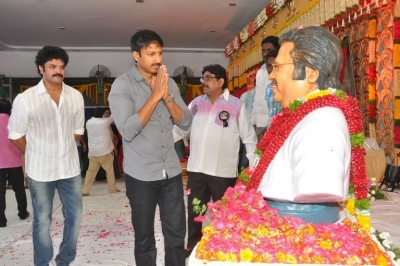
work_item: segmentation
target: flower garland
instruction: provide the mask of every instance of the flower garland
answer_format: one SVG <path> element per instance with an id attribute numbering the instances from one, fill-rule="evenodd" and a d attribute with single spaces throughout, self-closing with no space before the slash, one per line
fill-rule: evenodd
<path id="1" fill-rule="evenodd" d="M 368 194 L 368 181 L 367 179 L 363 143 L 364 145 L 364 136 L 360 110 L 356 99 L 347 95 L 342 91 L 329 88 L 309 95 L 304 98 L 296 100 L 290 104 L 289 108 L 284 108 L 282 112 L 275 116 L 270 125 L 269 129 L 258 144 L 255 152 L 258 158 L 256 166 L 251 169 L 247 168 L 242 171 L 239 176 L 239 182 L 243 182 L 247 186 L 247 190 L 257 189 L 269 165 L 278 151 L 293 129 L 307 114 L 319 108 L 329 106 L 341 109 L 345 116 L 348 123 L 351 143 L 351 169 L 350 174 L 349 197 L 346 203 L 346 209 L 350 214 L 355 215 L 359 223 L 369 231 L 370 225 L 370 218 Z"/>
<path id="2" fill-rule="evenodd" d="M 368 30 L 369 48 L 369 56 L 368 79 L 368 94 L 369 104 L 368 113 L 369 123 L 373 126 L 375 125 L 377 120 L 376 117 L 377 110 L 376 91 L 376 43 L 377 19 L 375 15 L 369 18 Z"/>
<path id="3" fill-rule="evenodd" d="M 400 85 L 400 3 L 398 0 L 396 4 L 394 23 L 393 27 L 394 29 L 393 35 L 394 35 L 393 55 L 394 73 L 394 86 L 395 90 L 394 109 L 394 144 L 395 148 L 400 149 L 400 91 L 399 93 Z"/>
<path id="4" fill-rule="evenodd" d="M 359 224 L 346 219 L 339 223 L 333 224 L 327 224 L 323 223 L 318 225 L 307 223 L 296 217 L 280 217 L 276 209 L 271 209 L 265 201 L 261 193 L 251 188 L 248 192 L 244 186 L 239 184 L 232 188 L 228 188 L 222 199 L 214 203 L 208 203 L 211 219 L 211 223 L 203 229 L 203 235 L 197 246 L 196 257 L 206 263 L 212 261 L 267 263 L 310 264 L 334 264 L 357 265 L 394 265 L 389 253 L 386 253 L 372 237 L 370 233 Z"/>
<path id="5" fill-rule="evenodd" d="M 248 40 L 252 36 L 253 36 L 258 29 L 265 24 L 267 20 L 273 16 L 281 9 L 285 6 L 285 3 L 291 0 L 274 0 L 264 8 L 259 15 L 244 28 L 241 31 L 238 36 L 236 36 L 234 40 L 225 48 L 225 55 L 228 56 L 232 54 L 235 50 L 239 49 L 240 45 Z"/>

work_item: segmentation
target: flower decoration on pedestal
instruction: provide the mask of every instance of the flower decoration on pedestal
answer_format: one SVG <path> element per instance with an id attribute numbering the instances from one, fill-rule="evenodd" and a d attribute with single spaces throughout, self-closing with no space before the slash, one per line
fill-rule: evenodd
<path id="1" fill-rule="evenodd" d="M 247 186 L 247 190 L 257 189 L 269 165 L 295 126 L 308 114 L 316 109 L 329 106 L 339 108 L 343 113 L 348 123 L 349 127 L 351 147 L 351 166 L 349 192 L 349 199 L 346 204 L 346 208 L 351 214 L 355 215 L 358 221 L 365 229 L 369 230 L 370 226 L 370 218 L 368 194 L 368 181 L 366 173 L 366 166 L 364 154 L 364 134 L 360 110 L 356 99 L 345 94 L 344 91 L 328 88 L 294 101 L 288 108 L 284 108 L 282 112 L 275 116 L 271 123 L 269 128 L 262 139 L 257 145 L 256 156 L 258 157 L 256 165 L 251 169 L 245 169 L 239 176 L 239 182 L 243 182 Z"/>
<path id="2" fill-rule="evenodd" d="M 203 229 L 203 236 L 197 247 L 196 258 L 201 260 L 205 263 L 213 261 L 264 263 L 313 264 L 376 265 L 393 265 L 390 255 L 374 241 L 369 232 L 358 224 L 346 219 L 339 223 L 333 224 L 327 224 L 323 223 L 318 225 L 307 223 L 298 218 L 292 217 L 280 217 L 275 209 L 270 208 L 261 194 L 253 189 L 247 190 L 244 185 L 239 184 L 232 188 L 228 188 L 223 198 L 217 202 L 208 204 L 208 210 L 210 211 L 211 223 Z"/>

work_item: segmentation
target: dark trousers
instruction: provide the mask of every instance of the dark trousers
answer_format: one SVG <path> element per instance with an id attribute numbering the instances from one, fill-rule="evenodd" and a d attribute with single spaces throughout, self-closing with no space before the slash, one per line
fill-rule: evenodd
<path id="1" fill-rule="evenodd" d="M 22 166 L 18 167 L 0 169 L 0 223 L 6 223 L 7 221 L 5 216 L 6 202 L 5 198 L 6 192 L 6 187 L 7 177 L 9 181 L 15 194 L 16 199 L 18 208 L 18 215 L 21 219 L 21 217 L 26 217 L 27 213 L 27 199 L 25 189 L 24 180 L 24 176 Z"/>
<path id="2" fill-rule="evenodd" d="M 205 204 L 207 207 L 207 203 L 210 202 L 210 197 L 215 202 L 221 199 L 228 188 L 234 186 L 236 182 L 236 178 L 228 178 L 218 177 L 207 175 L 202 173 L 194 172 L 188 172 L 188 181 L 187 188 L 191 190 L 190 194 L 188 196 L 188 235 L 187 248 L 192 250 L 200 240 L 202 236 L 202 222 L 195 222 L 193 219 L 199 215 L 193 212 L 193 205 L 192 203 L 194 198 L 201 200 L 201 205 Z"/>
<path id="3" fill-rule="evenodd" d="M 126 174 L 125 180 L 126 186 L 126 194 L 129 200 L 132 211 L 132 222 L 135 234 L 135 249 L 134 253 L 137 266 L 156 266 L 156 258 L 157 252 L 154 231 L 154 225 L 156 206 L 159 205 L 160 216 L 164 238 L 165 254 L 165 266 L 185 266 L 185 259 L 184 242 L 186 233 L 185 212 L 182 179 L 182 175 L 180 174 L 174 177 L 156 181 L 141 181 Z"/>

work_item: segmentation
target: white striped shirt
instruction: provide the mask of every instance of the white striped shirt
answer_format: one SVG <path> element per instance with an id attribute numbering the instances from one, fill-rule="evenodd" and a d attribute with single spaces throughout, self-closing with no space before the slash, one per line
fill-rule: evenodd
<path id="1" fill-rule="evenodd" d="M 63 87 L 58 106 L 51 98 L 46 89 L 42 79 L 37 85 L 18 95 L 13 102 L 13 107 L 8 126 L 9 132 L 8 138 L 15 140 L 25 136 L 27 143 L 25 153 L 26 172 L 29 177 L 37 181 L 42 181 L 46 182 L 69 178 L 76 176 L 80 173 L 80 167 L 77 149 L 74 134 L 83 135 L 84 131 L 84 101 L 81 93 L 75 89 L 63 83 Z"/>

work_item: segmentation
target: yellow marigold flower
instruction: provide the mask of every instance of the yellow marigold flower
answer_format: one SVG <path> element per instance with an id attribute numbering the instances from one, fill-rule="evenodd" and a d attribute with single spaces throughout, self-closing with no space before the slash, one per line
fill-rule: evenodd
<path id="1" fill-rule="evenodd" d="M 368 84 L 368 97 L 370 101 L 376 100 L 376 93 L 375 84 Z"/>
<path id="2" fill-rule="evenodd" d="M 312 257 L 312 262 L 316 264 L 325 264 L 325 261 L 323 257 L 318 255 L 316 255 Z"/>
<path id="3" fill-rule="evenodd" d="M 368 35 L 369 38 L 375 38 L 376 36 L 377 25 L 377 21 L 375 18 L 370 20 L 369 19 Z"/>
<path id="4" fill-rule="evenodd" d="M 378 256 L 377 254 L 376 260 L 376 264 L 380 266 L 386 266 L 388 265 L 388 261 L 387 260 L 384 256 L 379 254 Z"/>
<path id="5" fill-rule="evenodd" d="M 395 99 L 394 102 L 394 119 L 400 119 L 400 99 Z"/>
<path id="6" fill-rule="evenodd" d="M 292 255 L 291 254 L 287 254 L 286 257 L 286 262 L 290 264 L 296 264 L 297 262 L 296 258 Z"/>
<path id="7" fill-rule="evenodd" d="M 305 98 L 307 101 L 315 98 L 324 96 L 332 94 L 331 93 L 331 92 L 327 90 L 321 90 L 318 92 L 316 92 L 306 96 Z"/>
<path id="8" fill-rule="evenodd" d="M 393 59 L 394 67 L 400 67 L 400 44 L 396 44 L 396 42 L 393 47 Z"/>
<path id="9" fill-rule="evenodd" d="M 366 216 L 362 215 L 358 214 L 360 215 L 357 215 L 357 220 L 361 225 L 361 226 L 369 232 L 370 230 L 370 216 Z"/>
<path id="10" fill-rule="evenodd" d="M 282 252 L 278 252 L 276 256 L 277 262 L 278 262 L 282 263 L 286 261 L 285 254 Z"/>
<path id="11" fill-rule="evenodd" d="M 351 198 L 348 198 L 346 203 L 346 207 L 345 208 L 347 212 L 354 216 L 355 214 L 355 200 Z"/>
<path id="12" fill-rule="evenodd" d="M 320 241 L 319 245 L 320 245 L 321 248 L 326 249 L 331 249 L 332 245 L 331 241 L 329 240 L 325 241 L 324 239 L 324 241 Z"/>
<path id="13" fill-rule="evenodd" d="M 243 250 L 240 250 L 240 260 L 244 262 L 251 262 L 253 257 L 253 252 L 248 248 L 247 248 Z"/>

